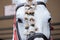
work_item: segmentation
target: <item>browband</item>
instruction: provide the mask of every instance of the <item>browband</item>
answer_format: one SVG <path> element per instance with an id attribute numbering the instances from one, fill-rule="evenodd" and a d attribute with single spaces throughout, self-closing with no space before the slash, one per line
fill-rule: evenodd
<path id="1" fill-rule="evenodd" d="M 46 8 L 46 4 L 43 2 L 37 2 L 37 5 L 44 5 Z M 16 12 L 18 9 L 19 8 L 23 6 L 24 6 L 25 3 L 21 3 L 18 7 L 17 5 Z M 33 5 L 34 5 L 34 4 L 33 3 Z"/>

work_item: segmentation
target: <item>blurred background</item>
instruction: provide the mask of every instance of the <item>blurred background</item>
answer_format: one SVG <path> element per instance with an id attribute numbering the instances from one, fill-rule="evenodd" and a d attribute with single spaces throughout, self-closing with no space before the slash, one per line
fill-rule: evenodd
<path id="1" fill-rule="evenodd" d="M 15 9 L 15 5 L 12 4 L 12 0 L 0 0 L 0 40 L 12 40 L 12 33 L 13 33 L 13 18 L 14 18 L 15 11 L 13 9 Z M 51 13 L 51 16 L 52 16 L 52 24 L 54 28 L 54 30 L 51 31 L 51 34 L 54 40 L 60 40 L 60 0 L 48 0 L 47 4 L 46 3 L 47 7 L 50 13 Z M 11 12 L 11 10 L 14 11 L 14 12 Z M 14 8 L 12 9 L 12 8 Z M 8 11 L 9 10 L 9 11 Z M 10 12 L 11 12 L 11 13 Z"/>

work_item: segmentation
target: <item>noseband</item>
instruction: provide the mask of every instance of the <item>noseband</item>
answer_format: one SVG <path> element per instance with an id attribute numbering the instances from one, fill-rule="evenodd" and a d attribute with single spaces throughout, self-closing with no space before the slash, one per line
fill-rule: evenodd
<path id="1" fill-rule="evenodd" d="M 43 38 L 44 40 L 48 40 L 46 36 L 44 34 L 40 33 L 36 33 L 32 35 L 26 40 L 34 40 L 36 38 Z"/>

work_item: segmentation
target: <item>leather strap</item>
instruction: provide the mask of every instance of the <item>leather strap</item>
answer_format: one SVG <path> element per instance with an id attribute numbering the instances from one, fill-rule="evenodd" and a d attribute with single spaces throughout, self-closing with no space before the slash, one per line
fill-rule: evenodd
<path id="1" fill-rule="evenodd" d="M 44 5 L 46 8 L 46 4 L 43 2 L 38 2 L 37 0 L 37 5 Z M 16 11 L 19 10 L 17 9 L 21 7 L 24 6 L 25 3 L 21 3 L 18 7 L 17 5 Z M 33 5 L 34 5 L 34 4 L 33 3 Z"/>

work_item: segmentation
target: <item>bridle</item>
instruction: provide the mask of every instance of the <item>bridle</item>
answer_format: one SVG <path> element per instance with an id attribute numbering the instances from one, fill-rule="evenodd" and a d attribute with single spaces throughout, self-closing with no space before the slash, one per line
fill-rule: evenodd
<path id="1" fill-rule="evenodd" d="M 21 40 L 21 38 L 19 32 L 18 25 L 18 21 L 16 21 L 16 25 L 18 37 L 19 40 Z M 37 2 L 37 5 L 44 5 L 46 8 L 46 4 L 43 2 Z M 25 3 L 20 4 L 18 7 L 17 5 L 16 12 L 20 7 L 24 6 Z M 44 36 L 44 37 L 42 38 L 47 39 L 44 35 L 41 35 L 37 37 Z M 36 36 L 40 34 L 36 34 L 35 37 L 33 35 L 34 38 L 31 39 L 33 40 Z M 31 38 L 27 39 L 30 40 L 30 39 Z M 19 20 L 21 20 L 20 18 Z M 34 5 L 34 4 L 33 3 L 33 5 Z"/>

